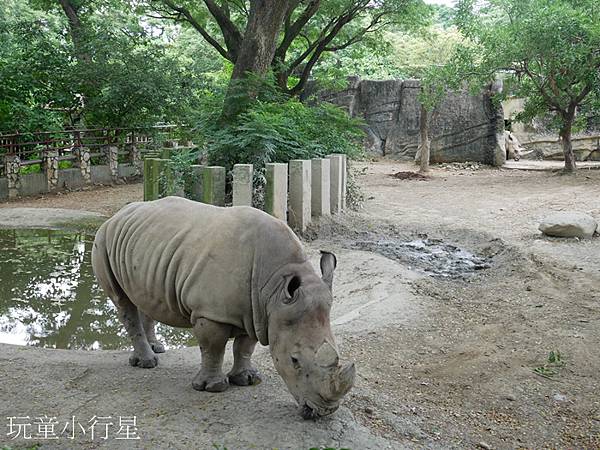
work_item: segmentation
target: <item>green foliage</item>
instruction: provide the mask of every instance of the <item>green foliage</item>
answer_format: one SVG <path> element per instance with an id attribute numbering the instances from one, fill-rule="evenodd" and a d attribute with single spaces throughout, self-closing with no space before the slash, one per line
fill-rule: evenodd
<path id="1" fill-rule="evenodd" d="M 14 0 L 7 0 L 0 5 L 0 131 L 32 130 L 39 129 L 53 130 L 61 128 L 65 97 L 73 97 L 65 82 L 68 78 L 71 65 L 69 58 L 70 47 L 60 36 L 61 24 L 59 18 L 53 15 L 47 15 L 33 9 L 25 2 Z"/>
<path id="2" fill-rule="evenodd" d="M 455 45 L 463 40 L 461 33 L 451 23 L 451 8 L 444 8 L 449 10 L 442 18 L 436 6 L 430 5 L 430 10 L 421 10 L 420 15 L 405 16 L 405 20 L 416 19 L 411 25 L 399 24 L 389 27 L 371 35 L 362 41 L 346 49 L 323 55 L 313 73 L 321 84 L 330 80 L 339 80 L 349 76 L 356 75 L 362 78 L 380 80 L 394 78 L 400 79 L 419 78 L 425 68 L 443 64 L 447 61 Z"/>
<path id="3" fill-rule="evenodd" d="M 207 96 L 207 102 L 199 120 L 199 132 L 203 139 L 205 150 L 210 163 L 225 166 L 229 171 L 235 163 L 251 163 L 258 169 L 270 162 L 287 162 L 293 159 L 307 159 L 326 156 L 331 153 L 344 153 L 351 157 L 358 157 L 362 152 L 361 142 L 363 137 L 362 124 L 359 120 L 350 118 L 345 112 L 338 107 L 325 103 L 310 105 L 286 97 L 279 93 L 272 83 L 263 82 L 259 86 L 258 81 L 250 79 L 258 93 L 258 98 L 246 107 L 244 112 L 231 121 L 224 124 L 221 118 L 222 95 Z"/>
<path id="4" fill-rule="evenodd" d="M 212 72 L 221 70 L 224 64 L 214 56 L 215 52 L 201 41 L 172 25 L 158 24 L 136 11 L 131 11 L 127 0 L 100 0 L 83 4 L 77 9 L 82 28 L 74 30 L 57 2 L 38 0 L 8 0 L 0 5 L 0 126 L 0 132 L 16 131 L 53 130 L 65 127 L 127 127 L 153 125 L 159 122 L 185 123 L 191 111 L 197 107 L 199 92 L 209 84 Z"/>
<path id="5" fill-rule="evenodd" d="M 564 367 L 565 363 L 561 355 L 560 351 L 556 350 L 555 352 L 554 350 L 549 352 L 546 363 L 533 369 L 533 372 L 541 376 L 546 378 L 550 378 L 558 375 L 561 368 Z"/>
<path id="6" fill-rule="evenodd" d="M 555 118 L 554 125 L 558 128 L 571 127 L 576 108 L 600 111 L 600 11 L 597 0 L 492 0 L 481 2 L 470 0 L 460 0 L 458 8 L 457 20 L 461 29 L 476 46 L 473 68 L 481 80 L 491 80 L 499 70 L 503 75 L 506 92 L 526 99 L 523 112 L 518 119 L 525 122 L 550 112 Z"/>

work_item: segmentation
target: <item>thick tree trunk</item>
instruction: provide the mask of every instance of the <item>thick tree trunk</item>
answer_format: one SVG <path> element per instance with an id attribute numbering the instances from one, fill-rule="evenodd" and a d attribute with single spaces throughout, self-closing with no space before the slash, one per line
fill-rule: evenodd
<path id="1" fill-rule="evenodd" d="M 429 171 L 430 153 L 429 123 L 429 113 L 425 107 L 421 104 L 420 111 L 420 172 L 425 173 Z"/>
<path id="2" fill-rule="evenodd" d="M 245 108 L 247 104 L 256 94 L 249 83 L 244 83 L 249 74 L 260 77 L 265 75 L 269 70 L 274 57 L 278 36 L 281 29 L 290 0 L 252 0 L 249 17 L 246 29 L 230 82 L 224 106 L 223 117 L 226 120 L 233 118 Z"/>
<path id="3" fill-rule="evenodd" d="M 59 0 L 62 8 L 68 20 L 71 37 L 74 45 L 76 56 L 81 62 L 89 63 L 92 60 L 86 48 L 85 42 L 84 31 L 80 18 L 79 18 L 77 9 L 73 3 L 69 0 Z"/>
<path id="4" fill-rule="evenodd" d="M 572 125 L 574 117 L 570 115 L 564 119 L 562 127 L 559 134 L 562 142 L 564 157 L 565 166 L 564 167 L 564 172 L 568 173 L 572 173 L 576 171 L 576 163 L 573 151 L 571 136 L 572 134 Z"/>

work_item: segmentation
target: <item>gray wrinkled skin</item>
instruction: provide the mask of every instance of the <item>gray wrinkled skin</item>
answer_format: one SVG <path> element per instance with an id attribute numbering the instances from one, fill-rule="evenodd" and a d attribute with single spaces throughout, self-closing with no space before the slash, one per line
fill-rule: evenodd
<path id="1" fill-rule="evenodd" d="M 198 340 L 202 356 L 201 368 L 192 383 L 194 389 L 215 392 L 226 390 L 229 384 L 246 385 L 260 383 L 260 376 L 250 361 L 257 342 L 269 346 L 276 368 L 301 408 L 302 416 L 308 419 L 333 413 L 354 383 L 355 365 L 340 367 L 338 352 L 330 327 L 331 289 L 336 260 L 334 254 L 323 252 L 320 262 L 322 277 L 318 276 L 304 252 L 301 243 L 287 225 L 263 212 L 249 207 L 220 208 L 175 197 L 169 197 L 158 201 L 129 204 L 101 226 L 96 235 L 92 255 L 92 265 L 99 283 L 117 307 L 120 318 L 132 340 L 134 350 L 129 360 L 131 365 L 148 368 L 158 365 L 157 353 L 165 352 L 154 333 L 155 321 L 178 327 L 191 327 Z M 234 366 L 227 376 L 221 371 L 226 342 L 233 337 Z"/>

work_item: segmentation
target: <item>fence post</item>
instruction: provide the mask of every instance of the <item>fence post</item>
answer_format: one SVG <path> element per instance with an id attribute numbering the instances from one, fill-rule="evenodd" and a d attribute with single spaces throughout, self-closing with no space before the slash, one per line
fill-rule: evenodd
<path id="1" fill-rule="evenodd" d="M 186 190 L 190 192 L 191 199 L 195 201 L 202 202 L 203 200 L 203 169 L 207 166 L 201 165 L 191 165 L 191 176 L 190 185 L 186 186 Z"/>
<path id="2" fill-rule="evenodd" d="M 203 179 L 202 183 L 203 195 L 203 201 L 205 203 L 217 206 L 225 206 L 225 192 L 226 172 L 224 167 L 216 166 L 208 166 L 203 168 Z"/>
<path id="3" fill-rule="evenodd" d="M 74 152 L 77 158 L 76 163 L 80 170 L 81 175 L 85 183 L 91 183 L 91 171 L 90 152 L 88 148 L 82 147 L 78 147 Z"/>
<path id="4" fill-rule="evenodd" d="M 116 182 L 118 179 L 118 146 L 108 145 L 105 149 L 106 155 L 108 160 L 108 164 L 111 177 L 113 182 Z"/>
<path id="5" fill-rule="evenodd" d="M 317 217 L 331 214 L 331 206 L 330 192 L 331 188 L 330 183 L 331 174 L 330 163 L 331 163 L 330 159 L 313 159 L 311 163 L 312 170 L 311 179 L 312 177 L 311 200 L 311 211 L 313 216 Z"/>
<path id="6" fill-rule="evenodd" d="M 54 190 L 58 187 L 58 151 L 52 149 L 46 148 L 42 154 L 43 166 L 43 170 L 46 175 L 48 192 Z"/>
<path id="7" fill-rule="evenodd" d="M 136 144 L 133 140 L 135 135 L 132 135 L 132 142 L 126 144 L 126 146 L 128 153 L 129 160 L 131 164 L 134 169 L 134 175 L 141 175 L 143 168 L 143 164 L 140 150 Z"/>
<path id="8" fill-rule="evenodd" d="M 144 160 L 144 198 L 143 196 L 144 201 L 148 201 L 157 200 L 159 197 L 159 193 L 160 187 L 159 183 L 160 175 L 160 160 L 156 158 L 148 158 Z"/>
<path id="9" fill-rule="evenodd" d="M 287 164 L 281 163 L 267 163 L 265 166 L 266 185 L 265 194 L 265 211 L 278 219 L 285 221 L 287 220 L 287 194 L 288 187 Z"/>
<path id="10" fill-rule="evenodd" d="M 337 214 L 341 212 L 343 199 L 342 198 L 343 174 L 343 160 L 340 155 L 336 154 L 326 156 L 330 161 L 330 182 L 331 214 Z"/>
<path id="11" fill-rule="evenodd" d="M 253 182 L 253 164 L 235 164 L 233 170 L 233 195 L 232 202 L 233 206 L 252 206 Z"/>
<path id="12" fill-rule="evenodd" d="M 289 163 L 289 196 L 290 200 L 289 209 L 289 222 L 291 227 L 304 232 L 311 220 L 311 160 L 291 160 Z"/>
<path id="13" fill-rule="evenodd" d="M 10 155 L 6 154 L 5 157 L 5 172 L 7 177 L 8 183 L 8 197 L 13 198 L 17 197 L 20 187 L 20 171 L 21 163 L 20 158 L 16 155 Z"/>

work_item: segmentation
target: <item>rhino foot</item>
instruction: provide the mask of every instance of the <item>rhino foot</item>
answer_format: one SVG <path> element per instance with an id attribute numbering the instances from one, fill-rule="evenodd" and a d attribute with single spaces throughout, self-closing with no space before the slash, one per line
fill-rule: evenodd
<path id="1" fill-rule="evenodd" d="M 258 371 L 253 368 L 245 369 L 235 374 L 230 373 L 228 376 L 229 382 L 236 385 L 241 386 L 257 385 L 262 381 L 261 377 Z"/>
<path id="2" fill-rule="evenodd" d="M 229 386 L 228 378 L 222 375 L 220 376 L 209 376 L 203 375 L 200 371 L 196 376 L 192 382 L 192 387 L 196 390 L 200 391 L 215 392 L 222 392 L 226 390 Z"/>
<path id="3" fill-rule="evenodd" d="M 157 341 L 153 342 L 151 342 L 149 343 L 154 353 L 163 353 L 165 352 L 165 348 L 163 344 Z"/>
<path id="4" fill-rule="evenodd" d="M 145 355 L 141 356 L 134 352 L 129 358 L 129 364 L 134 367 L 137 366 L 143 368 L 155 368 L 158 364 L 158 357 L 154 355 Z"/>

